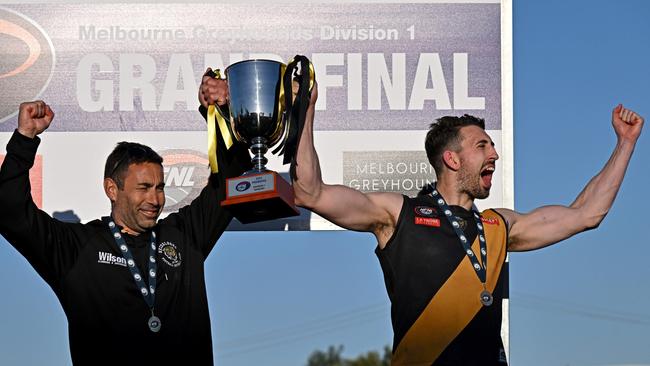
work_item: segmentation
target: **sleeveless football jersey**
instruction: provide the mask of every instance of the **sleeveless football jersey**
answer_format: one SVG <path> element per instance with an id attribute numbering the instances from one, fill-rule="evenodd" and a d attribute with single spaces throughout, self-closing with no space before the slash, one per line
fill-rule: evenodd
<path id="1" fill-rule="evenodd" d="M 507 226 L 504 218 L 492 209 L 480 213 L 487 241 L 487 289 L 493 294 L 494 300 L 492 306 L 482 306 L 479 296 L 483 287 L 453 228 L 430 195 L 420 195 L 414 198 L 405 197 L 395 232 L 383 250 L 375 249 L 384 274 L 386 287 L 392 304 L 391 313 L 394 336 L 392 365 L 506 365 L 501 337 L 502 303 L 505 277 L 502 273 L 507 251 Z M 479 253 L 476 226 L 472 212 L 458 206 L 450 206 L 451 210 L 458 220 L 475 253 Z"/>

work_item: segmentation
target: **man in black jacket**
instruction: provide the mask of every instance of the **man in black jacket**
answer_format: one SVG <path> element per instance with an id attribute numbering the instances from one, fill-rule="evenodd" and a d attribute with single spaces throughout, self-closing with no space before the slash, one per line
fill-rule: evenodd
<path id="1" fill-rule="evenodd" d="M 211 335 L 204 275 L 204 261 L 232 218 L 231 214 L 219 205 L 225 194 L 225 178 L 241 174 L 251 163 L 245 147 L 235 145 L 229 150 L 218 148 L 219 173 L 212 175 L 200 195 L 189 205 L 158 221 L 165 200 L 162 158 L 147 146 L 135 143 L 120 143 L 106 160 L 104 189 L 111 202 L 111 211 L 107 217 L 84 224 L 76 224 L 59 222 L 37 208 L 30 195 L 29 170 L 33 164 L 41 133 L 48 128 L 54 117 L 53 111 L 42 100 L 20 104 L 17 128 L 7 146 L 7 154 L 0 171 L 0 232 L 30 263 L 55 292 L 68 318 L 71 354 L 74 364 L 136 364 L 186 364 L 190 360 L 195 364 L 213 364 Z"/>

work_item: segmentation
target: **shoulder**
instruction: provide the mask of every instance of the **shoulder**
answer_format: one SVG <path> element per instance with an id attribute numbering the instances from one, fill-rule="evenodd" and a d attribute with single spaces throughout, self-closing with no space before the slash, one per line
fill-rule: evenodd
<path id="1" fill-rule="evenodd" d="M 502 213 L 501 209 L 486 209 L 480 213 L 481 221 L 486 231 L 495 231 L 501 233 L 507 237 L 509 234 L 510 228 L 510 224 L 506 217 L 507 216 Z"/>
<path id="2" fill-rule="evenodd" d="M 504 216 L 499 210 L 499 209 L 490 208 L 485 210 L 480 213 L 481 217 L 485 219 L 485 220 L 489 219 L 496 220 L 506 223 L 507 221 Z"/>
<path id="3" fill-rule="evenodd" d="M 433 199 L 430 195 L 422 194 L 417 195 L 412 197 L 407 196 L 403 196 L 403 203 L 404 207 L 409 207 L 413 209 L 431 210 L 434 212 L 438 211 L 438 207 Z"/>
<path id="4" fill-rule="evenodd" d="M 69 223 L 73 231 L 77 232 L 83 235 L 86 235 L 87 238 L 94 237 L 104 234 L 109 237 L 110 232 L 106 223 L 105 223 L 100 219 L 96 219 L 91 221 L 84 224 L 78 223 Z"/>
<path id="5" fill-rule="evenodd" d="M 97 229 L 105 227 L 107 225 L 100 219 L 95 219 L 85 224 L 81 224 L 85 227 L 91 229 Z"/>
<path id="6" fill-rule="evenodd" d="M 513 224 L 521 214 L 513 210 L 505 208 L 491 208 L 482 212 L 482 215 L 489 215 L 498 219 L 505 223 L 506 227 L 511 228 Z"/>
<path id="7" fill-rule="evenodd" d="M 408 197 L 403 195 L 399 193 L 391 192 L 373 192 L 371 193 L 366 193 L 366 197 L 371 201 L 373 205 L 391 214 L 392 216 L 397 217 L 404 204 Z"/>

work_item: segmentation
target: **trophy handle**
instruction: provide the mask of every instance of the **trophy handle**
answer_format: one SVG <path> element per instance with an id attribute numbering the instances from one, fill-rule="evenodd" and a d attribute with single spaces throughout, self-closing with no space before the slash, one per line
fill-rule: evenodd
<path id="1" fill-rule="evenodd" d="M 287 66 L 283 77 L 283 81 L 285 104 L 285 133 L 281 143 L 276 148 L 272 153 L 284 155 L 283 164 L 291 163 L 290 172 L 292 179 L 297 179 L 295 172 L 295 155 L 297 152 L 297 147 L 304 124 L 306 113 L 310 98 L 315 82 L 315 74 L 313 65 L 306 56 L 296 55 Z M 293 88 L 294 76 L 299 85 L 295 100 L 293 98 Z M 296 76 L 299 66 L 300 74 Z"/>

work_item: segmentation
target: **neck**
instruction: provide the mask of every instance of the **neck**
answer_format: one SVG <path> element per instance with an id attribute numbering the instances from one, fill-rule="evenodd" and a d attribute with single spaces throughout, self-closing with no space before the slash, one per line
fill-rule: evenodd
<path id="1" fill-rule="evenodd" d="M 126 223 L 113 212 L 112 217 L 115 223 L 121 227 L 121 232 L 124 233 L 134 236 L 138 236 L 142 233 L 135 230 L 127 226 Z"/>
<path id="2" fill-rule="evenodd" d="M 449 179 L 443 179 L 441 176 L 436 183 L 436 188 L 440 193 L 446 202 L 449 206 L 454 205 L 462 207 L 467 210 L 471 210 L 473 203 L 473 198 L 466 193 L 460 191 L 458 185 L 454 182 Z"/>
<path id="3" fill-rule="evenodd" d="M 123 227 L 121 231 L 123 233 L 124 233 L 128 234 L 132 236 L 136 236 L 140 235 L 140 233 L 133 230 L 127 227 Z"/>

